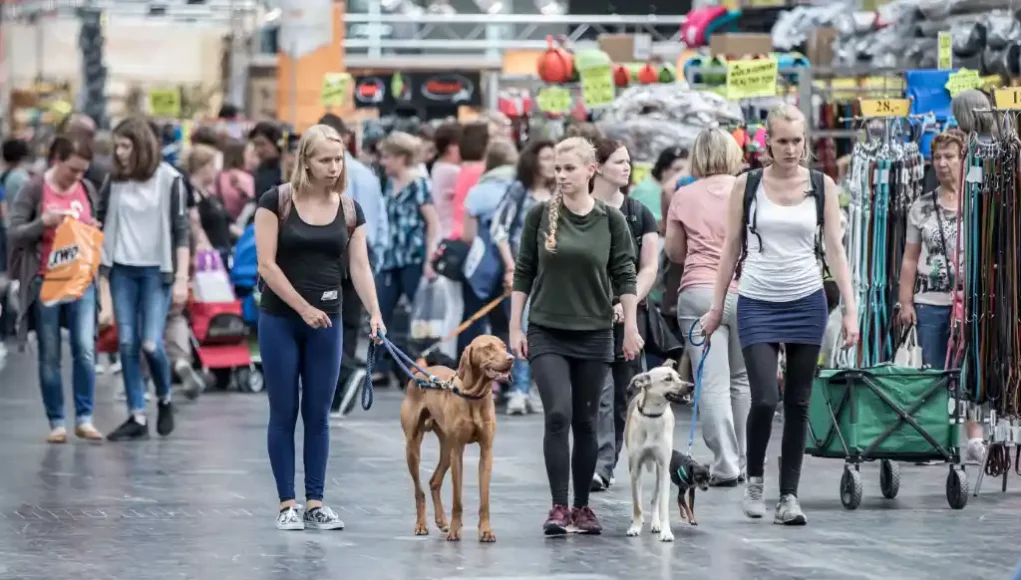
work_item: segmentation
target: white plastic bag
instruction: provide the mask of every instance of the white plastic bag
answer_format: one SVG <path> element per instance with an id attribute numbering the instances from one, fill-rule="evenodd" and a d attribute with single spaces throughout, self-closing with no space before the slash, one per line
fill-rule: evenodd
<path id="1" fill-rule="evenodd" d="M 922 349 L 918 341 L 917 330 L 916 326 L 912 325 L 906 332 L 901 344 L 895 353 L 894 362 L 894 366 L 919 369 L 923 367 Z"/>
<path id="2" fill-rule="evenodd" d="M 411 339 L 429 344 L 447 337 L 460 324 L 463 312 L 463 300 L 461 294 L 461 284 L 444 277 L 438 277 L 432 281 L 423 279 L 416 293 L 411 312 Z M 441 352 L 451 358 L 456 357 L 456 340 L 450 340 L 440 347 Z"/>
<path id="3" fill-rule="evenodd" d="M 236 300 L 230 279 L 218 253 L 214 251 L 199 251 L 196 256 L 196 270 L 193 289 L 195 301 L 201 303 L 230 303 Z"/>

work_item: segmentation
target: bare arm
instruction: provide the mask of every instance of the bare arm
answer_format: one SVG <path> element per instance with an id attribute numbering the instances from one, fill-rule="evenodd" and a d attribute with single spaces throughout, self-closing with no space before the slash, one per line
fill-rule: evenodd
<path id="1" fill-rule="evenodd" d="M 371 316 L 379 316 L 379 307 L 372 269 L 368 255 L 367 240 L 364 224 L 355 229 L 348 246 L 349 256 L 349 272 L 352 283 L 363 305 Z"/>
<path id="2" fill-rule="evenodd" d="M 463 224 L 462 235 L 461 237 L 464 242 L 471 244 L 477 235 L 478 225 L 478 220 L 477 218 L 466 213 Z"/>
<path id="3" fill-rule="evenodd" d="M 825 176 L 825 223 L 824 230 L 826 259 L 833 277 L 837 284 L 843 301 L 845 314 L 857 316 L 857 308 L 854 292 L 852 285 L 850 270 L 843 244 L 843 233 L 841 225 L 841 215 L 838 196 L 838 189 L 835 183 L 830 177 Z"/>
<path id="4" fill-rule="evenodd" d="M 722 312 L 729 287 L 733 279 L 737 264 L 740 257 L 744 224 L 743 206 L 744 192 L 747 180 L 747 174 L 738 177 L 731 191 L 728 209 L 726 232 L 716 279 L 713 290 L 713 299 L 711 308 Z"/>
<path id="5" fill-rule="evenodd" d="M 258 260 L 258 272 L 260 276 L 279 298 L 299 314 L 311 307 L 306 300 L 297 292 L 276 263 L 277 244 L 279 228 L 279 219 L 276 214 L 265 208 L 256 209 L 255 220 L 256 244 Z"/>
<path id="6" fill-rule="evenodd" d="M 658 233 L 647 233 L 642 238 L 642 248 L 639 260 L 639 268 L 636 279 L 637 295 L 637 301 L 644 300 L 655 283 L 658 275 L 659 264 L 658 253 Z"/>
<path id="7" fill-rule="evenodd" d="M 899 283 L 898 301 L 902 306 L 913 305 L 914 285 L 917 274 L 918 262 L 921 250 L 921 243 L 908 243 L 905 247 L 901 268 Z"/>
<path id="8" fill-rule="evenodd" d="M 426 234 L 426 253 L 427 263 L 434 256 L 440 241 L 440 221 L 435 206 L 431 203 L 427 203 L 420 206 L 420 212 L 425 222 Z"/>
<path id="9" fill-rule="evenodd" d="M 191 208 L 188 212 L 191 233 L 195 240 L 196 250 L 207 250 L 212 248 L 211 244 L 205 231 L 201 224 L 199 212 L 196 208 Z"/>
<path id="10" fill-rule="evenodd" d="M 664 251 L 669 260 L 674 263 L 682 266 L 686 260 L 687 246 L 686 234 L 680 221 L 665 219 L 666 225 L 666 230 L 664 246 Z"/>

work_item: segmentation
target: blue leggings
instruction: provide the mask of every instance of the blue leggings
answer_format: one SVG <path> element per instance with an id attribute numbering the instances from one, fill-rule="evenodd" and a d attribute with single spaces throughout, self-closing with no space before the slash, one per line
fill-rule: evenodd
<path id="1" fill-rule="evenodd" d="M 267 438 L 268 451 L 280 502 L 294 500 L 295 456 L 294 434 L 300 407 L 304 428 L 303 456 L 306 500 L 323 500 L 326 467 L 329 451 L 329 415 L 339 375 L 343 340 L 343 328 L 339 315 L 332 316 L 332 327 L 315 329 L 310 327 L 297 315 L 276 316 L 260 312 L 258 333 L 270 410 Z"/>

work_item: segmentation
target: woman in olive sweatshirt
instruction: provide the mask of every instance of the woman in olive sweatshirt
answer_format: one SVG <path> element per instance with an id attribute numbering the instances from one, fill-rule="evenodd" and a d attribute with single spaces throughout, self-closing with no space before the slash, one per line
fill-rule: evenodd
<path id="1" fill-rule="evenodd" d="M 613 295 L 620 295 L 625 332 L 623 348 L 626 359 L 634 359 L 643 347 L 636 320 L 636 276 L 630 230 L 622 213 L 589 195 L 589 183 L 597 166 L 593 146 L 582 138 L 568 138 L 555 146 L 556 192 L 551 200 L 532 206 L 525 218 L 513 284 L 510 342 L 517 357 L 528 358 L 545 410 L 544 454 L 553 506 L 543 527 L 547 535 L 564 534 L 572 524 L 580 533 L 599 534 L 602 528 L 587 502 L 597 457 L 596 420 L 601 389 L 614 356 L 613 326 L 614 322 Z M 522 310 L 530 294 L 531 300 L 527 338 L 521 330 Z M 572 509 L 568 509 L 568 487 L 573 474 L 575 495 Z M 572 462 L 568 429 L 573 430 L 575 448 Z"/>

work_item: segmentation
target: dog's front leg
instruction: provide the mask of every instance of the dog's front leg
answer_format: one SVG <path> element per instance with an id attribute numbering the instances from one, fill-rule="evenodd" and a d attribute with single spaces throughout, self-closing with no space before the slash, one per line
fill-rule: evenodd
<path id="1" fill-rule="evenodd" d="M 631 525 L 625 534 L 632 537 L 640 535 L 644 521 L 642 507 L 641 476 L 642 462 L 633 455 L 629 459 L 629 471 L 633 504 L 633 517 Z"/>
<path id="2" fill-rule="evenodd" d="M 695 519 L 694 511 L 695 499 L 695 488 L 689 488 L 688 498 L 688 502 L 689 524 L 693 526 L 699 525 Z"/>
<path id="3" fill-rule="evenodd" d="M 490 543 L 497 540 L 492 532 L 490 522 L 490 486 L 493 463 L 492 440 L 480 440 L 479 482 L 480 493 L 479 522 L 478 526 L 480 542 Z"/>
<path id="4" fill-rule="evenodd" d="M 462 495 L 463 489 L 463 458 L 465 447 L 464 443 L 458 441 L 452 446 L 451 459 L 452 485 L 453 485 L 452 504 L 451 522 L 447 537 L 447 541 L 459 541 L 461 529 L 463 524 L 463 499 Z"/>
<path id="5" fill-rule="evenodd" d="M 668 463 L 665 457 L 656 465 L 656 481 L 658 502 L 654 509 L 658 510 L 655 517 L 654 526 L 657 522 L 660 526 L 659 533 L 659 539 L 663 542 L 672 542 L 674 539 L 669 519 L 669 499 L 670 481 L 669 472 L 666 466 Z"/>

